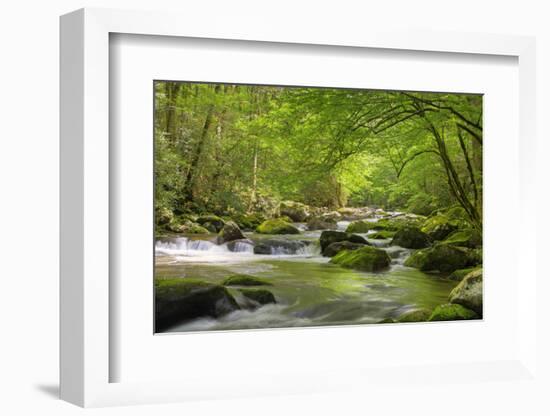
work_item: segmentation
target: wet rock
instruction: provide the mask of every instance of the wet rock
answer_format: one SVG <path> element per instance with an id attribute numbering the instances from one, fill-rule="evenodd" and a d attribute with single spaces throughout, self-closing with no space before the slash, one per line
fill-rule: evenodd
<path id="1" fill-rule="evenodd" d="M 321 249 L 324 253 L 325 248 L 331 244 L 337 242 L 344 241 L 348 241 L 354 243 L 368 245 L 367 240 L 360 236 L 346 232 L 336 231 L 322 231 L 320 238 L 320 243 Z"/>
<path id="2" fill-rule="evenodd" d="M 271 283 L 263 279 L 258 278 L 253 276 L 245 275 L 234 275 L 225 279 L 222 283 L 222 285 L 227 286 L 271 286 Z"/>
<path id="3" fill-rule="evenodd" d="M 309 207 L 304 204 L 292 201 L 281 201 L 279 208 L 281 216 L 287 216 L 293 220 L 291 221 L 298 222 L 302 222 L 306 221 L 309 215 Z"/>
<path id="4" fill-rule="evenodd" d="M 232 221 L 228 221 L 221 230 L 218 235 L 218 244 L 222 244 L 229 241 L 245 239 L 245 237 L 236 223 Z"/>
<path id="5" fill-rule="evenodd" d="M 383 250 L 368 246 L 365 246 L 359 249 L 351 251 L 347 250 L 340 252 L 330 260 L 331 263 L 339 265 L 343 267 L 372 272 L 378 271 L 388 267 L 390 264 L 391 260 L 387 253 Z"/>
<path id="6" fill-rule="evenodd" d="M 252 301 L 258 305 L 274 304 L 277 303 L 274 295 L 270 291 L 263 289 L 239 289 L 243 296 Z"/>
<path id="7" fill-rule="evenodd" d="M 421 231 L 427 234 L 434 240 L 444 240 L 448 236 L 459 228 L 459 225 L 453 220 L 442 214 L 438 214 L 427 219 L 421 229 Z"/>
<path id="8" fill-rule="evenodd" d="M 335 221 L 328 218 L 320 217 L 315 217 L 308 220 L 307 225 L 307 229 L 310 230 L 333 230 L 337 228 L 337 226 Z"/>
<path id="9" fill-rule="evenodd" d="M 364 247 L 364 244 L 353 243 L 348 241 L 341 241 L 332 243 L 326 247 L 323 251 L 322 255 L 326 257 L 333 257 L 340 252 L 344 250 L 348 250 L 352 251 Z"/>
<path id="10" fill-rule="evenodd" d="M 175 221 L 171 223 L 169 227 L 171 231 L 182 234 L 208 234 L 209 230 L 196 223 L 187 220 L 182 223 Z"/>
<path id="11" fill-rule="evenodd" d="M 217 232 L 221 231 L 225 224 L 225 221 L 219 217 L 215 215 L 207 215 L 198 217 L 196 222 L 204 227 L 208 229 L 212 228 L 212 232 Z"/>
<path id="12" fill-rule="evenodd" d="M 421 309 L 417 309 L 403 313 L 397 318 L 397 322 L 405 323 L 406 322 L 423 322 L 428 321 L 432 314 L 432 310 L 424 308 L 419 308 Z"/>
<path id="13" fill-rule="evenodd" d="M 277 254 L 296 254 L 299 250 L 303 249 L 311 243 L 309 241 L 295 240 L 273 239 L 265 239 L 267 240 L 262 240 L 257 243 L 254 248 L 254 254 L 262 254 L 266 255 Z"/>
<path id="14" fill-rule="evenodd" d="M 235 221 L 239 227 L 243 230 L 247 230 L 252 231 L 256 229 L 260 224 L 266 220 L 265 216 L 259 213 L 253 213 L 251 214 L 245 214 L 235 217 Z"/>
<path id="15" fill-rule="evenodd" d="M 444 304 L 436 307 L 428 320 L 431 321 L 446 321 L 465 320 L 478 319 L 479 317 L 475 312 L 458 304 Z"/>
<path id="16" fill-rule="evenodd" d="M 469 228 L 471 229 L 463 229 L 453 232 L 445 238 L 444 243 L 447 244 L 471 248 L 476 248 L 482 246 L 482 237 L 481 233 L 477 230 Z"/>
<path id="17" fill-rule="evenodd" d="M 240 308 L 236 301 L 226 288 L 222 286 L 201 281 L 190 279 L 181 278 L 179 279 L 155 279 L 155 327 L 156 331 L 162 331 L 172 326 L 190 319 L 207 316 L 216 318 L 239 309 Z"/>
<path id="18" fill-rule="evenodd" d="M 263 234 L 301 234 L 298 228 L 282 219 L 278 218 L 265 221 L 256 228 L 256 232 Z"/>
<path id="19" fill-rule="evenodd" d="M 245 238 L 244 239 L 240 239 L 229 241 L 227 244 L 228 249 L 233 252 L 242 252 L 253 251 L 254 246 L 254 242 L 249 239 Z"/>
<path id="20" fill-rule="evenodd" d="M 419 228 L 415 227 L 404 227 L 397 231 L 394 236 L 392 240 L 391 245 L 395 245 L 400 246 L 405 248 L 416 249 L 424 248 L 428 247 L 431 243 L 431 238 L 427 234 L 422 232 Z"/>
<path id="21" fill-rule="evenodd" d="M 450 280 L 457 281 L 462 281 L 464 277 L 476 269 L 475 267 L 471 267 L 469 268 L 456 270 L 450 274 L 447 278 Z"/>
<path id="22" fill-rule="evenodd" d="M 478 260 L 472 250 L 460 247 L 451 246 L 446 244 L 437 244 L 433 247 L 419 250 L 412 254 L 405 262 L 405 266 L 418 268 L 422 271 L 439 271 L 445 273 L 449 273 L 458 269 L 462 269 L 476 265 Z"/>
<path id="23" fill-rule="evenodd" d="M 347 229 L 346 227 L 346 232 L 351 233 L 366 233 L 371 230 L 375 229 L 375 222 L 359 220 L 360 221 L 354 221 L 348 225 Z"/>
<path id="24" fill-rule="evenodd" d="M 476 312 L 480 316 L 482 316 L 483 308 L 483 272 L 481 267 L 467 274 L 464 278 L 451 292 L 449 298 L 450 303 L 461 305 Z"/>
<path id="25" fill-rule="evenodd" d="M 367 238 L 370 239 L 380 240 L 385 239 L 392 239 L 394 236 L 396 232 L 392 231 L 383 230 L 367 235 Z"/>

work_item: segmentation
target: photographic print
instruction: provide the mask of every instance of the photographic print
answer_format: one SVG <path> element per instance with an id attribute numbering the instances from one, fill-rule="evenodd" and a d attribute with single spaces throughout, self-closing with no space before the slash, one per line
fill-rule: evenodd
<path id="1" fill-rule="evenodd" d="M 483 95 L 450 93 L 161 81 L 154 81 L 154 212 L 155 242 L 154 253 L 155 333 L 472 320 L 483 318 L 482 230 L 483 184 Z"/>

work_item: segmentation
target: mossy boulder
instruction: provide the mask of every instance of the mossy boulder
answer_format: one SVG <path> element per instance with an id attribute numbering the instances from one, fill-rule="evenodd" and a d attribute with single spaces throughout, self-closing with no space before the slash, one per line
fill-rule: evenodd
<path id="1" fill-rule="evenodd" d="M 452 245 L 473 248 L 480 247 L 482 244 L 482 237 L 481 233 L 477 230 L 471 228 L 467 229 L 463 229 L 455 231 L 448 236 L 443 243 Z"/>
<path id="2" fill-rule="evenodd" d="M 256 232 L 263 234 L 300 234 L 300 230 L 290 223 L 283 220 L 283 219 L 278 218 L 276 219 L 271 219 L 265 221 L 256 228 Z"/>
<path id="3" fill-rule="evenodd" d="M 340 252 L 344 250 L 348 250 L 353 251 L 364 247 L 364 244 L 353 243 L 348 241 L 341 241 L 339 242 L 334 242 L 329 245 L 323 250 L 322 255 L 326 257 L 333 257 Z"/>
<path id="4" fill-rule="evenodd" d="M 406 322 L 423 322 L 428 321 L 432 314 L 432 310 L 424 308 L 420 308 L 406 312 L 402 314 L 397 318 L 397 322 L 405 323 Z"/>
<path id="5" fill-rule="evenodd" d="M 444 304 L 436 307 L 431 315 L 428 320 L 431 321 L 448 321 L 465 320 L 478 319 L 479 317 L 475 312 L 458 304 Z"/>
<path id="6" fill-rule="evenodd" d="M 339 265 L 342 267 L 356 269 L 364 271 L 373 272 L 387 268 L 390 264 L 391 260 L 387 253 L 383 250 L 369 246 L 365 246 L 354 251 L 347 250 L 341 251 L 330 260 L 331 263 Z"/>
<path id="7" fill-rule="evenodd" d="M 452 246 L 445 244 L 436 244 L 435 246 L 419 250 L 412 254 L 405 262 L 405 266 L 417 268 L 423 271 L 439 271 L 445 273 L 449 273 L 458 269 L 462 269 L 476 265 L 476 260 L 470 250 L 465 248 Z"/>
<path id="8" fill-rule="evenodd" d="M 353 234 L 345 232 L 339 231 L 324 231 L 321 233 L 320 240 L 319 239 L 322 253 L 330 244 L 337 242 L 344 241 L 348 241 L 354 243 L 368 245 L 367 240 L 360 236 Z"/>
<path id="9" fill-rule="evenodd" d="M 251 276 L 247 275 L 234 275 L 225 279 L 222 283 L 222 285 L 227 286 L 271 286 L 272 284 L 266 280 Z"/>
<path id="10" fill-rule="evenodd" d="M 162 331 L 172 326 L 195 318 L 208 316 L 216 318 L 239 309 L 239 305 L 227 289 L 223 286 L 192 279 L 181 278 L 177 279 L 155 279 L 155 325 L 156 331 Z"/>
<path id="11" fill-rule="evenodd" d="M 308 230 L 333 230 L 337 228 L 336 221 L 329 218 L 321 217 L 313 217 L 308 220 L 307 225 Z"/>
<path id="12" fill-rule="evenodd" d="M 207 234 L 211 232 L 208 229 L 196 223 L 186 220 L 182 223 L 176 220 L 175 220 L 169 226 L 170 230 L 177 233 L 186 234 Z"/>
<path id="13" fill-rule="evenodd" d="M 389 218 L 383 218 L 376 221 L 367 221 L 363 220 L 355 221 L 349 224 L 345 232 L 362 233 L 366 233 L 371 230 L 384 231 L 391 231 L 395 232 L 406 227 L 416 227 L 420 225 L 420 218 L 409 216 L 400 216 Z"/>
<path id="14" fill-rule="evenodd" d="M 427 234 L 434 240 L 444 240 L 448 236 L 459 228 L 459 224 L 454 220 L 452 220 L 445 215 L 441 214 L 438 214 L 431 217 L 426 220 L 421 228 L 421 231 Z"/>
<path id="15" fill-rule="evenodd" d="M 449 303 L 461 305 L 476 312 L 480 316 L 482 316 L 483 306 L 483 272 L 481 267 L 467 274 L 464 278 L 451 292 L 449 298 Z"/>
<path id="16" fill-rule="evenodd" d="M 202 226 L 208 229 L 212 229 L 213 231 L 211 232 L 217 232 L 221 231 L 225 224 L 225 221 L 221 218 L 215 215 L 206 215 L 198 217 L 198 218 L 196 222 Z"/>
<path id="17" fill-rule="evenodd" d="M 298 202 L 290 201 L 282 201 L 279 207 L 280 215 L 287 216 L 292 219 L 292 221 L 298 222 L 302 222 L 306 221 L 309 215 L 309 207 L 306 205 Z"/>
<path id="18" fill-rule="evenodd" d="M 270 291 L 263 289 L 240 289 L 240 291 L 244 297 L 260 305 L 273 304 L 277 303 L 274 295 Z"/>
<path id="19" fill-rule="evenodd" d="M 245 239 L 245 237 L 240 229 L 236 223 L 232 221 L 227 221 L 218 234 L 218 243 L 221 244 L 235 240 Z"/>
<path id="20" fill-rule="evenodd" d="M 375 229 L 375 224 L 377 223 L 373 221 L 369 221 L 359 220 L 358 221 L 354 221 L 350 223 L 346 229 L 346 232 L 351 233 L 366 233 L 371 230 Z"/>
<path id="21" fill-rule="evenodd" d="M 239 227 L 243 230 L 255 230 L 260 224 L 266 220 L 265 216 L 259 213 L 253 213 L 251 214 L 245 214 L 235 217 L 235 221 Z"/>
<path id="22" fill-rule="evenodd" d="M 400 246 L 405 248 L 416 249 L 424 248 L 428 247 L 431 243 L 431 239 L 426 233 L 422 232 L 419 228 L 415 227 L 404 227 L 396 232 L 392 240 L 391 245 L 395 245 Z"/>
<path id="23" fill-rule="evenodd" d="M 450 280 L 457 281 L 462 281 L 464 277 L 473 271 L 476 270 L 476 267 L 469 267 L 471 268 L 460 269 L 456 270 L 450 274 L 447 278 Z"/>
<path id="24" fill-rule="evenodd" d="M 381 230 L 368 235 L 367 234 L 367 238 L 372 239 L 379 240 L 388 239 L 392 239 L 396 233 L 397 232 L 393 231 Z"/>

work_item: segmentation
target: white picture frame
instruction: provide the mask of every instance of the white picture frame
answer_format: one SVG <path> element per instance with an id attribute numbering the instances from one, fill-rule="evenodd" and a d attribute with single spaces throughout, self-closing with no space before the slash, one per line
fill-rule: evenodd
<path id="1" fill-rule="evenodd" d="M 504 35 L 385 31 L 360 28 L 328 35 L 323 30 L 303 32 L 288 27 L 283 31 L 275 25 L 246 26 L 220 20 L 208 27 L 176 14 L 95 9 L 83 9 L 61 17 L 61 340 L 61 398 L 82 407 L 167 402 L 220 397 L 242 397 L 258 395 L 310 393 L 348 389 L 340 380 L 348 377 L 359 388 L 409 373 L 412 369 L 370 368 L 368 373 L 360 369 L 331 369 L 329 380 L 320 380 L 317 374 L 291 374 L 283 372 L 262 380 L 239 380 L 224 392 L 204 378 L 184 381 L 111 382 L 110 366 L 117 357 L 110 348 L 110 311 L 111 305 L 109 276 L 112 263 L 109 252 L 110 200 L 109 116 L 109 36 L 114 33 L 192 38 L 221 39 L 239 41 L 310 45 L 329 45 L 336 47 L 372 48 L 458 54 L 504 55 L 517 58 L 519 69 L 519 132 L 520 196 L 519 213 L 526 213 L 536 200 L 533 178 L 535 170 L 535 42 L 533 38 Z M 517 353 L 505 360 L 464 363 L 418 364 L 412 377 L 423 382 L 437 382 L 439 373 L 446 371 L 463 380 L 470 372 L 481 372 L 487 379 L 537 380 L 536 350 L 537 346 L 536 299 L 536 269 L 535 252 L 520 242 L 516 251 L 524 273 L 517 292 L 518 328 Z M 536 241 L 536 218 L 532 215 L 521 215 L 522 241 Z"/>

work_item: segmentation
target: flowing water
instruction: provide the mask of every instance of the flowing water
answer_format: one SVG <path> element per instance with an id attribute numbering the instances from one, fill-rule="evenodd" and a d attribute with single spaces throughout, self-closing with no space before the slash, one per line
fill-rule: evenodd
<path id="1" fill-rule="evenodd" d="M 197 235 L 159 240 L 156 244 L 156 277 L 194 278 L 220 284 L 228 275 L 243 274 L 259 277 L 271 281 L 273 285 L 266 288 L 276 296 L 277 303 L 263 306 L 255 310 L 239 310 L 219 318 L 199 318 L 171 328 L 170 332 L 331 325 L 376 323 L 386 318 L 394 318 L 407 311 L 421 307 L 432 308 L 446 302 L 449 294 L 456 283 L 402 265 L 410 253 L 408 249 L 389 245 L 389 240 L 370 240 L 368 234 L 362 234 L 369 242 L 387 251 L 392 259 L 391 267 L 383 272 L 371 273 L 343 268 L 329 263 L 330 259 L 321 256 L 318 242 L 321 231 L 304 231 L 301 235 L 269 236 L 245 232 L 246 237 L 256 244 L 271 240 L 271 254 L 253 254 L 253 244 L 245 242 L 217 245 L 212 235 Z M 242 297 L 237 288 L 228 288 L 238 302 Z M 338 222 L 338 229 L 344 230 L 350 222 Z M 279 246 L 273 240 L 282 241 Z"/>

